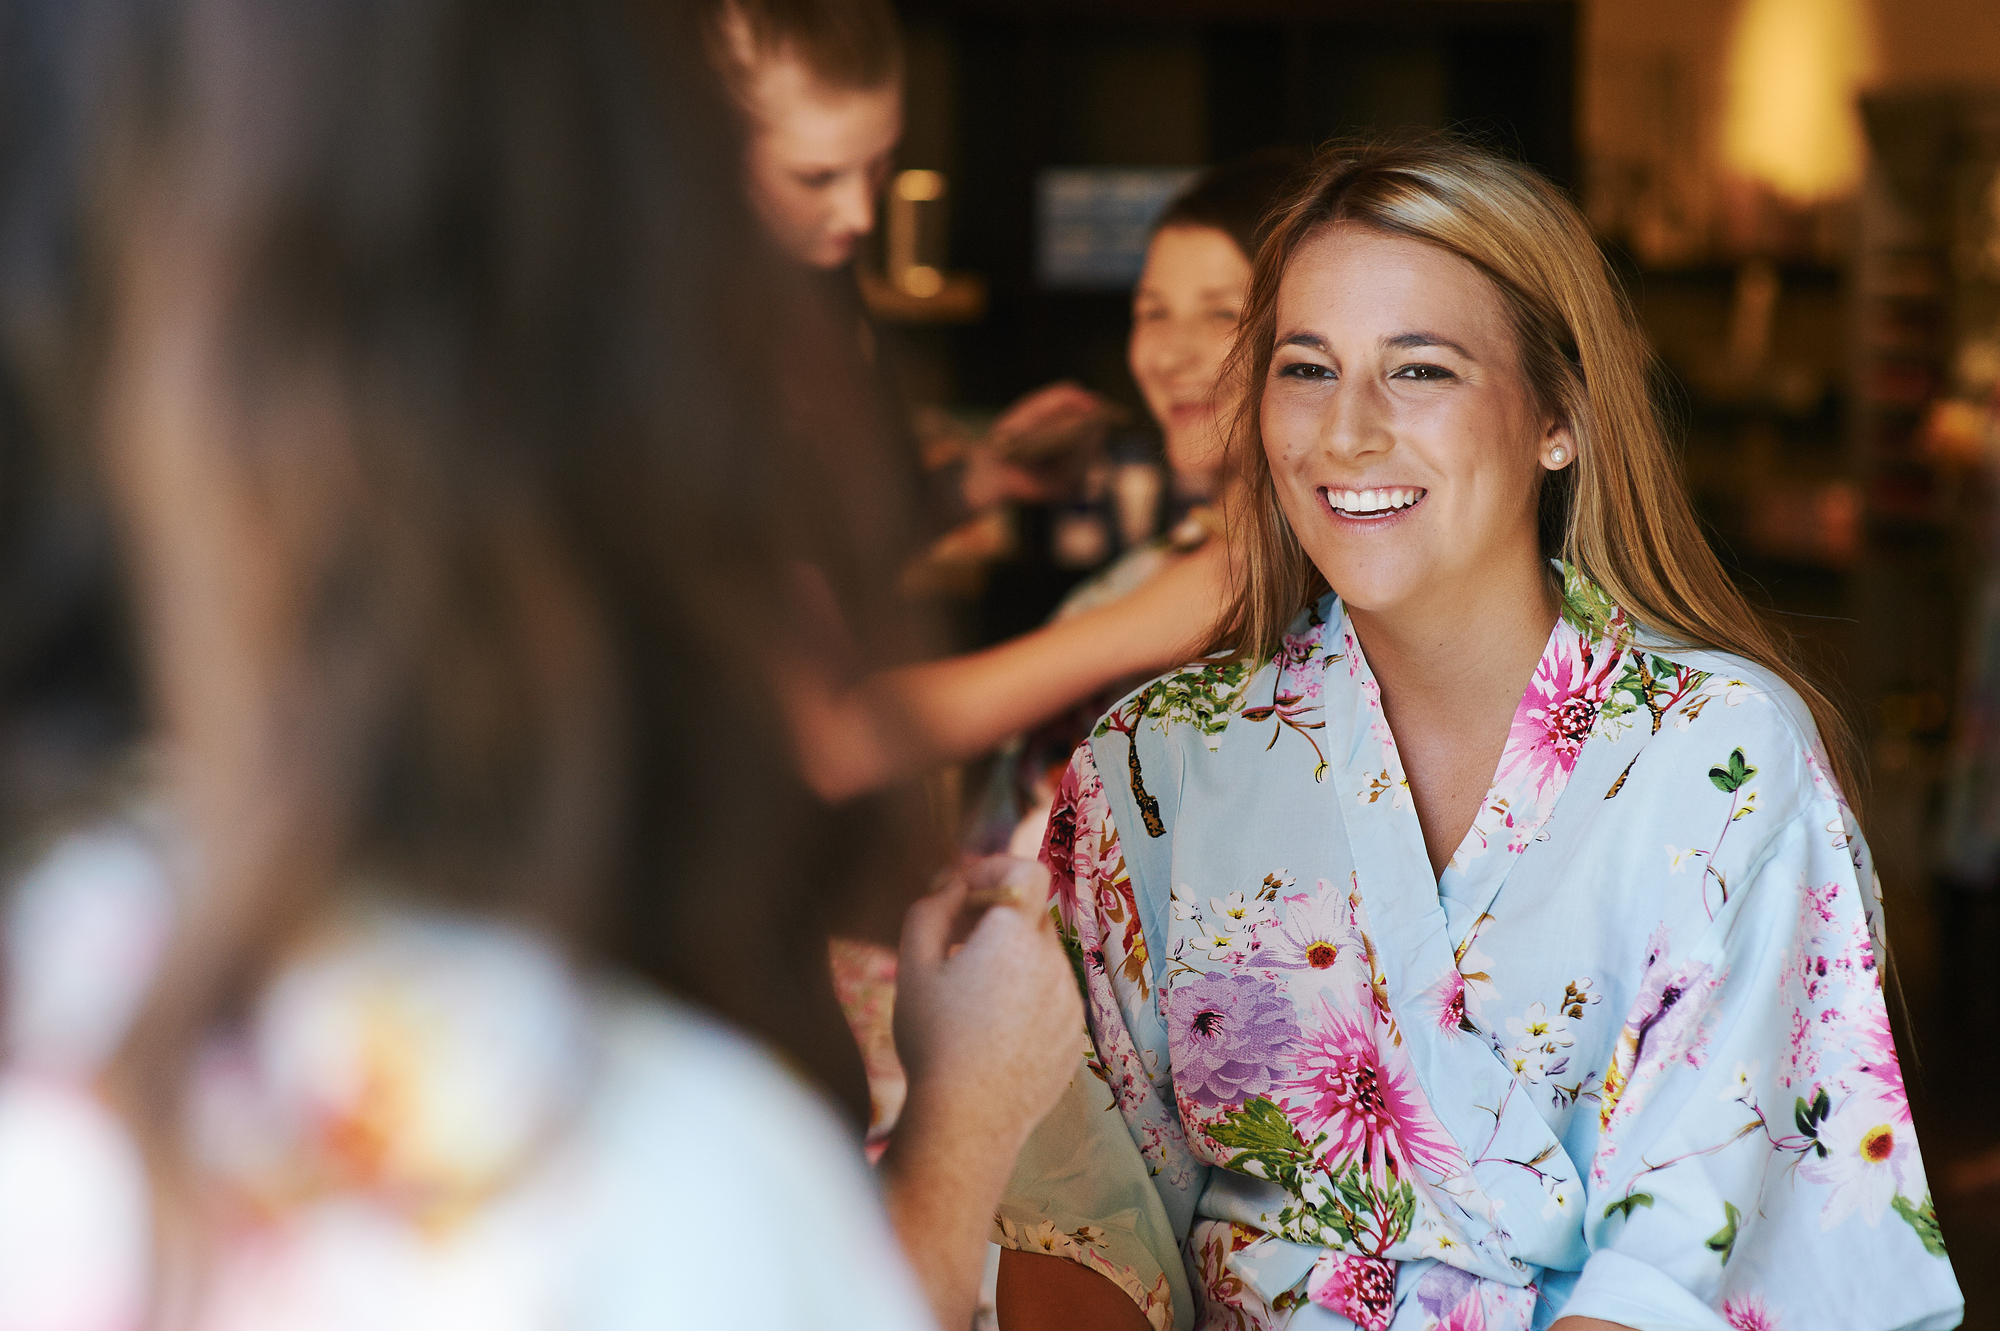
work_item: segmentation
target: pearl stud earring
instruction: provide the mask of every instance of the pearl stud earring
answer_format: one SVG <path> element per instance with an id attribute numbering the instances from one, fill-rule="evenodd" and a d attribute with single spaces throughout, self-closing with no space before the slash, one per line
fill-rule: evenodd
<path id="1" fill-rule="evenodd" d="M 1551 460 L 1552 464 L 1559 467 L 1566 461 L 1567 457 L 1566 451 L 1562 446 L 1557 446 L 1551 450 Z"/>

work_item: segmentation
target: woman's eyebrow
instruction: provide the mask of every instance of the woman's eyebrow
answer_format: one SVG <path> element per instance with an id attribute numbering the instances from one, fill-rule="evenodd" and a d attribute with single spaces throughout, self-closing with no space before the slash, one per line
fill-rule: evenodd
<path id="1" fill-rule="evenodd" d="M 1294 332 L 1276 341 L 1275 347 L 1299 346 L 1329 354 L 1329 345 L 1323 337 L 1315 333 L 1307 332 Z"/>
<path id="2" fill-rule="evenodd" d="M 1468 361 L 1477 361 L 1461 344 L 1437 334 L 1423 331 L 1401 333 L 1384 339 L 1382 345 L 1387 349 L 1411 349 L 1425 347 L 1441 347 L 1452 351 Z"/>

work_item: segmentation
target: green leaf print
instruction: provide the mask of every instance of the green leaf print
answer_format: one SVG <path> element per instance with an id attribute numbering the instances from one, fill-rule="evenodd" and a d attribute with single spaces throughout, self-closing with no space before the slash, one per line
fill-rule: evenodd
<path id="1" fill-rule="evenodd" d="M 1809 1140 L 1821 1159 L 1827 1156 L 1826 1148 L 1818 1140 L 1818 1125 L 1830 1114 L 1830 1100 L 1825 1089 L 1821 1086 L 1810 1104 L 1801 1096 L 1795 1100 L 1795 1123 L 1801 1135 Z"/>
<path id="2" fill-rule="evenodd" d="M 1055 925 L 1056 933 L 1071 967 L 1080 994 L 1089 994 L 1087 962 L 1077 931 L 1065 925 L 1057 908 L 1051 907 L 1049 913 Z"/>
<path id="3" fill-rule="evenodd" d="M 1603 1214 L 1607 1219 L 1615 1213 L 1622 1213 L 1628 1220 L 1634 1209 L 1641 1207 L 1650 1208 L 1654 1205 L 1654 1199 L 1650 1194 L 1641 1192 L 1632 1194 L 1608 1204 Z"/>
<path id="4" fill-rule="evenodd" d="M 1892 1205 L 1898 1214 L 1909 1223 L 1930 1255 L 1942 1258 L 1947 1255 L 1931 1194 L 1927 1192 L 1918 1204 L 1899 1195 L 1892 1198 Z"/>
<path id="5" fill-rule="evenodd" d="M 1742 749 L 1737 747 L 1730 755 L 1726 765 L 1718 765 L 1711 768 L 1708 774 L 1710 780 L 1721 791 L 1732 794 L 1739 790 L 1758 769 L 1748 764 Z"/>
<path id="6" fill-rule="evenodd" d="M 1164 730 L 1173 723 L 1189 724 L 1206 737 L 1222 735 L 1234 714 L 1243 709 L 1246 686 L 1255 669 L 1250 661 L 1234 661 L 1207 665 L 1180 671 L 1161 679 L 1146 695 L 1143 715 Z"/>
<path id="7" fill-rule="evenodd" d="M 1720 1255 L 1722 1265 L 1726 1265 L 1732 1254 L 1739 1230 L 1740 1213 L 1733 1203 L 1725 1202 L 1725 1225 L 1706 1240 L 1706 1247 Z"/>
<path id="8" fill-rule="evenodd" d="M 1562 617 L 1575 629 L 1589 639 L 1601 638 L 1608 634 L 1611 621 L 1619 609 L 1602 589 L 1575 567 L 1565 564 L 1563 568 Z"/>
<path id="9" fill-rule="evenodd" d="M 1223 1123 L 1204 1126 L 1203 1132 L 1215 1144 L 1238 1152 L 1225 1162 L 1227 1167 L 1278 1183 L 1295 1194 L 1299 1192 L 1301 1176 L 1314 1165 L 1312 1150 L 1274 1102 L 1258 1096 L 1225 1114 Z"/>

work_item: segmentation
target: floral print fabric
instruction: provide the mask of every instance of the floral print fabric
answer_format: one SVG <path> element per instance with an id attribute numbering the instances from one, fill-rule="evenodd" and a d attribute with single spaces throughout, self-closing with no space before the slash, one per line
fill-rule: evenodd
<path id="1" fill-rule="evenodd" d="M 1089 1034 L 1078 1078 L 1026 1149 L 998 1216 L 997 1242 L 1081 1261 L 1124 1287 L 1155 1327 L 1525 1331 L 1577 1313 L 1641 1328 L 1952 1327 L 1962 1308 L 1927 1190 L 1881 994 L 1879 901 L 1864 841 L 1825 767 L 1808 714 L 1782 683 L 1731 655 L 1655 645 L 1586 579 L 1566 571 L 1564 609 L 1520 704 L 1491 788 L 1453 860 L 1434 878 L 1376 681 L 1335 597 L 1301 619 L 1272 663 L 1206 662 L 1154 680 L 1108 714 L 1067 770 L 1045 841 L 1055 912 L 1085 995 Z"/>

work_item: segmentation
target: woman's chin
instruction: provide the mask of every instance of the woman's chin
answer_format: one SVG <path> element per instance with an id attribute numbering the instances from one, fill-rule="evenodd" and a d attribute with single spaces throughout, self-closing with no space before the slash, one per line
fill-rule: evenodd
<path id="1" fill-rule="evenodd" d="M 1213 476 L 1219 469 L 1222 461 L 1222 449 L 1211 442 L 1198 443 L 1194 441 L 1178 442 L 1170 436 L 1165 442 L 1164 455 L 1168 467 L 1173 476 L 1189 480 Z"/>
<path id="2" fill-rule="evenodd" d="M 1439 571 L 1405 560 L 1378 558 L 1315 560 L 1315 564 L 1349 611 L 1372 616 L 1393 616 L 1398 610 L 1417 604 L 1426 588 L 1434 587 Z"/>

